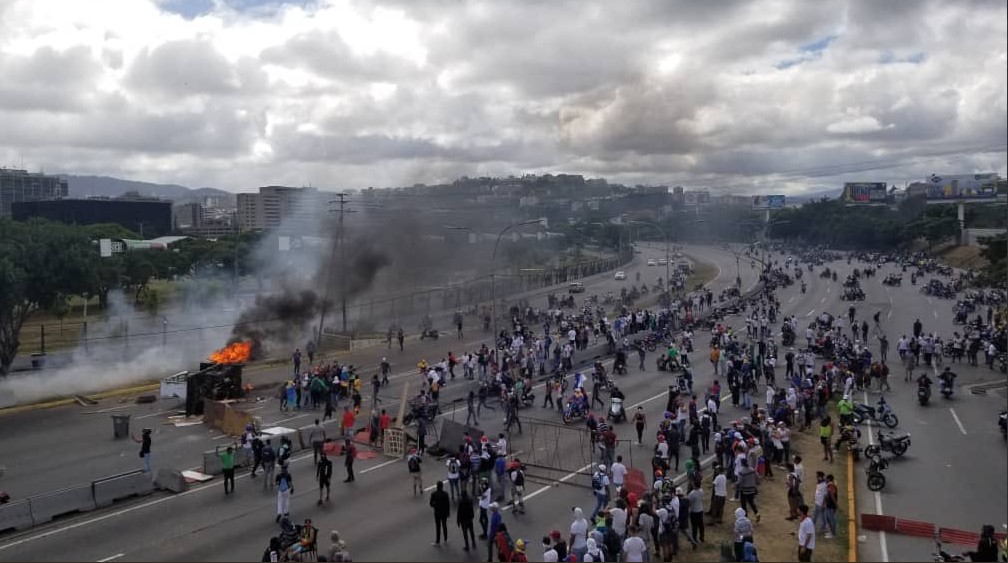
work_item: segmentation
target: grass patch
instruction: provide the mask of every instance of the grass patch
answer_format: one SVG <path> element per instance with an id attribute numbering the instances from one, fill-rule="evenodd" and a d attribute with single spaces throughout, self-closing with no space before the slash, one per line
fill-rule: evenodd
<path id="1" fill-rule="evenodd" d="M 945 247 L 937 249 L 936 255 L 950 266 L 962 269 L 979 269 L 987 266 L 988 262 L 981 254 L 981 248 L 974 246 L 961 246 L 949 245 Z"/>

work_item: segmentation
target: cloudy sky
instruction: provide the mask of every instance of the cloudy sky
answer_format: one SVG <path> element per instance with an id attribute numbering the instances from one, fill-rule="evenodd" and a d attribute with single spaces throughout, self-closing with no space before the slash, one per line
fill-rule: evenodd
<path id="1" fill-rule="evenodd" d="M 331 189 L 441 182 L 461 176 L 570 172 L 630 183 L 661 183 L 764 191 L 822 189 L 853 179 L 903 182 L 930 174 L 990 171 L 1006 174 L 1008 30 L 1005 0 L 816 2 L 782 1 L 377 0 L 275 2 L 259 0 L 0 0 L 0 164 L 79 174 L 104 174 L 139 180 L 243 190 L 266 184 L 313 185 Z"/>

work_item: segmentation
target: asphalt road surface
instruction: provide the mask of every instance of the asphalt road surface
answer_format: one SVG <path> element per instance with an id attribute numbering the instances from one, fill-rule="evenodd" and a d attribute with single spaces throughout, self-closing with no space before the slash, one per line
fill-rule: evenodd
<path id="1" fill-rule="evenodd" d="M 160 493 L 103 510 L 65 518 L 23 533 L 10 533 L 0 539 L 0 560 L 99 560 L 113 558 L 128 560 L 258 560 L 267 539 L 276 533 L 274 493 L 263 491 L 260 479 L 239 474 L 236 494 L 225 498 L 219 479 L 177 495 Z M 202 452 L 232 440 L 202 426 L 178 428 L 162 424 L 178 405 L 162 402 L 144 406 L 107 400 L 93 407 L 67 407 L 23 412 L 2 417 L 5 427 L 16 430 L 0 436 L 7 471 L 2 482 L 14 499 L 137 468 L 136 443 L 112 440 L 110 414 L 132 414 L 134 431 L 144 425 L 154 429 L 153 467 L 198 468 Z M 430 510 L 425 500 L 412 499 L 404 462 L 381 457 L 356 462 L 357 482 L 351 485 L 336 482 L 332 504 L 317 508 L 317 488 L 313 485 L 311 455 L 297 454 L 292 464 L 296 492 L 291 513 L 296 518 L 311 517 L 327 538 L 330 528 L 344 532 L 357 559 L 459 559 L 463 555 L 456 538 L 439 552 L 429 547 Z M 452 350 L 474 349 L 485 335 L 481 332 L 461 341 L 446 337 L 437 342 L 408 342 L 404 353 L 382 347 L 354 352 L 351 361 L 375 366 L 383 354 L 391 357 L 395 376 L 385 399 L 395 409 L 400 382 L 412 376 L 417 357 L 435 358 Z M 586 489 L 572 485 L 547 486 L 540 491 L 530 478 L 528 529 L 516 528 L 515 533 L 532 537 L 544 527 L 553 528 L 567 515 L 540 511 L 547 507 L 590 503 Z M 664 408 L 665 381 L 658 373 L 628 375 L 623 387 L 629 405 L 645 400 L 650 418 L 658 417 Z M 734 283 L 735 258 L 721 250 L 710 248 L 685 249 L 718 268 L 720 276 L 708 285 L 716 292 Z M 264 425 L 305 426 L 321 413 L 313 412 L 279 414 L 276 400 L 268 399 L 258 406 Z M 664 256 L 663 249 L 646 249 L 627 270 L 630 284 L 640 268 L 645 281 L 652 282 L 664 268 L 645 266 L 647 258 Z M 623 285 L 608 275 L 588 280 L 586 295 L 618 290 Z M 258 386 L 285 378 L 287 367 L 252 372 L 248 377 Z M 480 421 L 487 432 L 495 435 L 502 426 L 499 410 Z M 429 457 L 425 471 L 428 483 L 444 475 L 444 468 Z M 441 396 L 449 401 L 466 393 L 465 382 L 448 385 Z M 758 275 L 747 268 L 743 273 L 743 287 L 753 286 Z M 697 370 L 698 380 L 710 377 L 708 365 Z M 340 459 L 336 460 L 337 481 L 344 474 Z M 531 415 L 559 418 L 555 412 Z M 323 538 L 319 546 L 326 550 L 327 541 Z M 653 357 L 646 363 L 653 372 Z"/>
<path id="2" fill-rule="evenodd" d="M 275 495 L 244 473 L 237 477 L 237 494 L 225 497 L 219 479 L 174 496 L 161 493 L 0 538 L 0 560 L 258 560 L 270 536 L 276 534 Z M 1004 398 L 980 398 L 961 392 L 949 406 L 936 401 L 926 408 L 917 408 L 912 385 L 903 385 L 899 369 L 893 369 L 893 393 L 887 394 L 901 420 L 901 428 L 913 431 L 913 444 L 905 459 L 892 463 L 881 499 L 884 512 L 972 530 L 989 521 L 996 525 L 1005 520 L 1004 450 L 995 424 L 997 407 Z M 136 444 L 111 440 L 110 412 L 132 412 L 135 428 L 141 424 L 155 428 L 154 467 L 197 467 L 201 452 L 231 441 L 201 426 L 182 428 L 160 425 L 172 405 L 139 406 L 105 401 L 93 408 L 73 407 L 28 412 L 2 417 L 5 427 L 15 430 L 0 437 L 7 473 L 0 482 L 16 498 L 137 467 Z M 320 549 L 328 549 L 328 530 L 340 530 L 357 560 L 482 560 L 486 547 L 465 555 L 452 519 L 450 543 L 439 548 L 429 546 L 433 538 L 431 510 L 424 499 L 413 498 L 404 462 L 380 457 L 356 462 L 357 482 L 343 485 L 341 460 L 337 459 L 333 501 L 317 508 L 311 454 L 298 453 L 291 465 L 296 489 L 291 512 L 296 521 L 310 516 L 320 530 Z M 526 538 L 533 559 L 538 556 L 538 539 L 551 529 L 568 530 L 572 505 L 591 510 L 593 502 L 585 477 L 570 473 L 557 482 L 528 482 L 526 515 L 504 514 L 512 536 Z M 910 285 L 886 291 L 879 276 L 864 285 L 869 297 L 858 305 L 860 315 L 880 310 L 894 352 L 897 335 L 919 315 L 928 331 L 944 319 L 950 323 L 950 302 L 937 300 L 931 304 Z M 406 352 L 372 349 L 355 352 L 362 365 L 374 364 L 387 353 L 398 377 L 386 399 L 393 399 L 400 381 L 410 377 L 418 356 L 433 358 L 450 350 L 472 349 L 481 333 L 471 339 L 407 344 Z M 648 356 L 644 373 L 632 368 L 620 381 L 629 411 L 641 403 L 650 421 L 656 421 L 664 409 L 668 374 L 655 372 L 653 356 Z M 810 290 L 803 296 L 796 285 L 778 292 L 785 314 L 796 314 L 803 324 L 820 311 L 845 312 L 848 304 L 839 301 L 839 285 L 806 275 Z M 920 539 L 903 546 L 890 535 L 886 555 L 869 551 L 880 541 L 872 536 L 861 547 L 861 560 L 922 560 L 931 546 Z M 714 248 L 689 248 L 685 251 L 714 264 L 721 272 L 711 286 L 715 291 L 734 283 L 735 258 Z M 259 404 L 264 422 L 293 427 L 310 424 L 315 412 L 280 415 L 274 400 Z M 704 354 L 705 334 L 695 336 L 695 388 L 701 390 L 715 378 Z M 647 249 L 627 272 L 631 281 L 638 267 L 655 278 L 663 268 L 645 267 L 646 258 L 664 255 L 661 249 Z M 423 472 L 426 486 L 445 476 L 444 466 L 428 457 Z M 588 285 L 588 295 L 620 287 L 610 276 L 599 276 Z M 989 371 L 958 369 L 961 385 L 994 377 Z M 480 420 L 485 430 L 493 436 L 502 427 L 499 410 Z M 276 381 L 284 376 L 282 368 L 249 374 L 254 382 Z M 859 489 L 858 510 L 871 511 L 874 500 L 867 490 Z M 442 396 L 449 400 L 466 393 L 465 382 L 447 386 Z M 555 444 L 561 455 L 579 456 L 576 444 Z M 635 465 L 647 465 L 647 447 L 627 461 Z M 743 286 L 750 286 L 757 276 L 743 263 Z M 539 418 L 560 418 L 538 408 L 522 413 Z M 621 439 L 630 438 L 631 426 L 622 423 L 617 431 Z M 742 416 L 727 404 L 722 417 Z M 965 436 L 947 407 L 954 407 Z"/>

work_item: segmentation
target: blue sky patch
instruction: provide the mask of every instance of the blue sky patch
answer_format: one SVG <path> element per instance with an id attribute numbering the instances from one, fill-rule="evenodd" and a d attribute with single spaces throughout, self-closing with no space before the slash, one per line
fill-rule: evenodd
<path id="1" fill-rule="evenodd" d="M 801 52 L 812 53 L 820 52 L 826 49 L 831 43 L 837 39 L 838 35 L 828 35 L 816 41 L 800 46 L 799 49 Z"/>

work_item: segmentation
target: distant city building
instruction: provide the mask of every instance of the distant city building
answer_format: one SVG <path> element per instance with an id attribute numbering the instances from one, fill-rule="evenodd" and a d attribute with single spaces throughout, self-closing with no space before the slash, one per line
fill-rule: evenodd
<path id="1" fill-rule="evenodd" d="M 320 205 L 324 206 L 322 195 L 317 188 L 300 188 L 281 186 L 265 186 L 259 188 L 259 193 L 237 193 L 237 217 L 238 227 L 241 232 L 273 229 L 279 227 L 284 220 L 291 217 L 308 219 L 318 211 Z"/>
<path id="2" fill-rule="evenodd" d="M 68 194 L 68 183 L 65 179 L 40 173 L 30 173 L 24 170 L 0 168 L 0 217 L 11 215 L 11 205 L 16 202 L 30 202 L 66 198 Z"/>
<path id="3" fill-rule="evenodd" d="M 92 224 L 113 223 L 118 224 L 137 233 L 142 237 L 156 237 L 170 234 L 173 229 L 171 201 L 126 199 L 62 199 L 58 200 L 13 202 L 11 206 L 11 215 L 15 220 L 22 221 L 37 217 L 68 224 L 87 225 Z"/>

